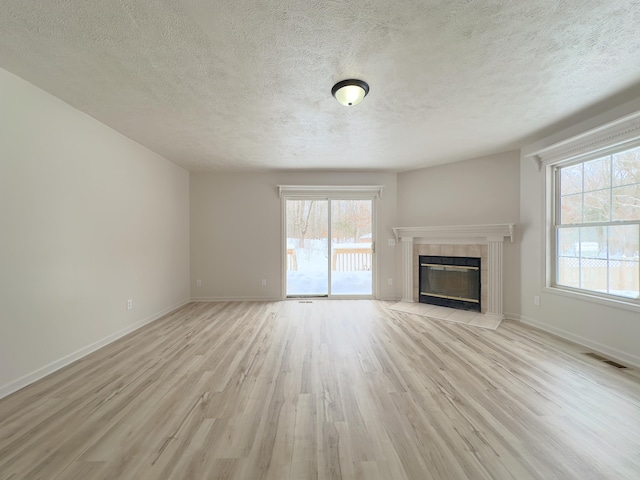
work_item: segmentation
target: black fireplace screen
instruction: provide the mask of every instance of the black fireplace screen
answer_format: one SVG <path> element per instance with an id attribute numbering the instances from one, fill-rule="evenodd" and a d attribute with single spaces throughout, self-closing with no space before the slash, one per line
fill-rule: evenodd
<path id="1" fill-rule="evenodd" d="M 466 257 L 419 256 L 419 302 L 466 310 L 481 311 L 480 299 L 481 281 L 480 258 Z"/>

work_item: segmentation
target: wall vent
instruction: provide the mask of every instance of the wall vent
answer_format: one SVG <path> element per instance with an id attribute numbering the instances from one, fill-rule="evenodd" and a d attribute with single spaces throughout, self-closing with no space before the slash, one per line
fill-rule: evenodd
<path id="1" fill-rule="evenodd" d="M 624 369 L 629 368 L 625 366 L 614 361 L 610 360 L 595 353 L 591 352 L 586 352 L 588 353 L 584 353 L 585 355 L 595 359 L 604 363 L 606 363 L 617 368 Z"/>

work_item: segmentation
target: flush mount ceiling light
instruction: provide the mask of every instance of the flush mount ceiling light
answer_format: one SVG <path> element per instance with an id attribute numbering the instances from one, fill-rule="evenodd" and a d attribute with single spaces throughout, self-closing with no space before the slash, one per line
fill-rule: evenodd
<path id="1" fill-rule="evenodd" d="M 344 80 L 334 85 L 332 89 L 332 94 L 337 100 L 341 104 L 345 106 L 354 106 L 361 102 L 363 98 L 369 93 L 369 87 L 367 83 L 361 80 L 353 79 L 347 79 L 349 80 Z"/>

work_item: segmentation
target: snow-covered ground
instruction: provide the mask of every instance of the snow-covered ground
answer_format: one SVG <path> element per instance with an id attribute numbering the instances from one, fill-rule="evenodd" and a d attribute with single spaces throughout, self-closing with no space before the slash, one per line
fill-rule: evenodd
<path id="1" fill-rule="evenodd" d="M 287 271 L 287 295 L 327 295 L 327 272 L 305 272 L 300 271 Z M 367 272 L 332 272 L 332 295 L 372 295 L 372 286 L 371 271 Z"/>
<path id="2" fill-rule="evenodd" d="M 326 244 L 314 242 L 307 248 L 295 248 L 298 266 L 298 271 L 287 271 L 287 295 L 328 295 L 328 271 L 330 267 Z M 331 275 L 331 295 L 372 295 L 372 271 L 355 271 L 339 272 L 333 271 Z"/>

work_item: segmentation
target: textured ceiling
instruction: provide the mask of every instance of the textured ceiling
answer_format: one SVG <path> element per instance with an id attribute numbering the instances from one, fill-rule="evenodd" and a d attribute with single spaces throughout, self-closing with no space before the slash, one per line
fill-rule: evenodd
<path id="1" fill-rule="evenodd" d="M 222 169 L 380 169 L 403 170 L 464 159 L 519 147 L 533 135 L 621 92 L 640 85 L 640 0 L 410 0 L 391 2 L 387 0 L 48 0 L 44 1 L 2 0 L 0 7 L 0 65 L 191 171 Z M 339 105 L 329 94 L 333 83 L 353 76 L 369 82 L 372 91 L 359 106 L 349 108 Z"/>

